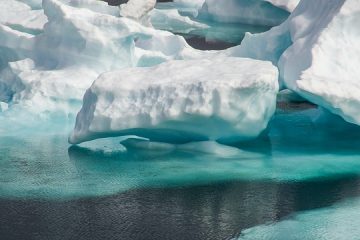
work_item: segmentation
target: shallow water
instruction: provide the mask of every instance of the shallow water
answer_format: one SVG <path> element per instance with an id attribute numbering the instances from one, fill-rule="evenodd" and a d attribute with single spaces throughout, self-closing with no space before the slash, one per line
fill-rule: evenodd
<path id="1" fill-rule="evenodd" d="M 332 226 L 324 224 L 312 225 L 307 222 L 325 218 L 337 225 L 346 224 L 351 230 L 357 222 L 342 221 L 347 212 L 358 205 L 347 204 L 343 214 L 344 205 L 338 203 L 354 197 L 360 197 L 360 127 L 346 123 L 339 118 L 318 110 L 313 105 L 300 105 L 295 108 L 282 107 L 271 122 L 266 133 L 258 139 L 231 147 L 207 143 L 152 150 L 129 147 L 126 151 L 119 143 L 119 139 L 98 140 L 79 146 L 68 146 L 65 135 L 58 134 L 51 136 L 44 134 L 19 137 L 0 137 L 0 235 L 8 239 L 55 239 L 101 239 L 151 239 L 224 239 L 240 236 L 246 239 L 285 239 L 289 224 L 288 217 L 296 220 L 292 231 L 302 231 L 301 239 L 314 239 L 314 228 L 325 232 Z M 327 217 L 329 208 L 340 212 Z"/>

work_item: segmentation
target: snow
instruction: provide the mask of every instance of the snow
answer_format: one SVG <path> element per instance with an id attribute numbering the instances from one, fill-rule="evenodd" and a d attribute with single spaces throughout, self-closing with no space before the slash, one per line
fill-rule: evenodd
<path id="1" fill-rule="evenodd" d="M 235 141 L 246 138 L 255 137 L 266 127 L 275 110 L 276 100 L 276 95 L 278 91 L 277 72 L 276 68 L 268 62 L 237 58 L 220 58 L 209 60 L 170 61 L 151 68 L 131 68 L 102 74 L 85 94 L 83 106 L 77 117 L 75 128 L 69 140 L 72 144 L 91 140 L 101 137 L 128 135 L 134 135 L 146 138 L 156 142 L 183 143 L 192 141 L 213 140 L 224 142 Z"/>
<path id="2" fill-rule="evenodd" d="M 273 5 L 283 9 L 289 12 L 293 12 L 297 5 L 299 4 L 300 0 L 265 0 Z"/>
<path id="3" fill-rule="evenodd" d="M 290 89 L 312 102 L 326 108 L 332 112 L 341 116 L 350 123 L 360 124 L 360 89 L 358 81 L 360 74 L 359 44 L 360 34 L 357 24 L 360 20 L 360 5 L 358 0 L 343 0 L 319 1 L 303 0 L 291 15 L 287 21 L 265 33 L 252 35 L 248 33 L 240 46 L 227 51 L 230 56 L 248 57 L 263 60 L 272 61 L 279 69 L 281 85 Z"/>
<path id="4" fill-rule="evenodd" d="M 120 5 L 120 14 L 121 16 L 130 18 L 143 22 L 143 23 L 147 21 L 147 16 L 150 11 L 153 10 L 156 4 L 156 0 L 130 0 L 125 4 Z"/>
<path id="5" fill-rule="evenodd" d="M 153 9 L 155 1 L 145 1 L 131 0 L 120 8 L 109 6 L 103 1 L 81 0 L 27 0 L 0 1 L 0 84 L 1 120 L 0 132 L 8 132 L 9 126 L 49 123 L 67 121 L 72 122 L 81 105 L 84 92 L 96 81 L 86 95 L 88 101 L 90 92 L 107 87 L 100 81 L 111 81 L 121 92 L 130 93 L 125 87 L 133 86 L 137 95 L 158 83 L 158 95 L 167 91 L 182 95 L 189 88 L 196 88 L 196 84 L 208 84 L 212 81 L 217 83 L 202 92 L 208 101 L 198 102 L 190 95 L 184 95 L 184 99 L 177 99 L 178 95 L 163 98 L 166 109 L 138 108 L 139 112 L 150 115 L 144 123 L 140 113 L 132 119 L 124 113 L 118 118 L 117 114 L 124 110 L 116 108 L 115 116 L 105 115 L 114 125 L 101 124 L 103 109 L 99 108 L 95 119 L 86 123 L 79 118 L 84 128 L 74 132 L 73 143 L 97 137 L 94 131 L 102 136 L 134 127 L 157 128 L 175 115 L 187 131 L 201 119 L 216 129 L 221 119 L 227 131 L 193 129 L 195 136 L 186 135 L 185 139 L 200 139 L 220 140 L 232 137 L 254 137 L 265 128 L 274 108 L 272 98 L 278 88 L 273 85 L 267 89 L 255 89 L 246 99 L 254 95 L 254 99 L 236 103 L 236 107 L 211 108 L 210 100 L 222 105 L 226 103 L 216 100 L 210 91 L 227 86 L 220 74 L 231 83 L 239 83 L 233 88 L 229 87 L 219 93 L 220 98 L 231 102 L 229 95 L 237 89 L 242 89 L 244 83 L 257 83 L 262 81 L 261 73 L 274 70 L 269 63 L 262 61 L 271 61 L 278 69 L 281 88 L 288 88 L 299 96 L 325 108 L 352 123 L 360 124 L 360 87 L 358 81 L 360 75 L 359 60 L 360 50 L 358 46 L 360 33 L 357 24 L 360 20 L 360 6 L 357 0 L 322 0 L 316 1 L 302 0 L 296 8 L 297 1 L 272 0 L 267 2 L 255 0 L 247 3 L 242 0 L 227 0 L 219 2 L 214 0 L 196 1 L 178 0 L 174 4 L 195 9 L 201 13 L 199 18 L 224 22 L 245 22 L 272 26 L 279 24 L 294 10 L 285 22 L 265 33 L 257 34 L 247 34 L 241 45 L 225 51 L 199 51 L 190 47 L 182 37 L 144 25 L 149 17 L 154 22 L 168 26 L 167 30 L 186 33 L 194 29 L 208 27 L 196 18 L 182 15 L 179 9 Z M 166 101 L 185 101 L 184 106 L 175 108 L 171 105 L 166 105 Z M 140 84 L 140 77 L 130 76 L 131 71 L 150 80 Z M 150 99 L 156 107 L 162 101 L 155 97 Z M 155 74 L 164 74 L 163 82 L 156 78 Z M 156 140 L 166 141 L 167 133 Z M 24 116 L 35 119 L 34 121 L 23 121 Z M 85 103 L 81 115 L 91 104 Z M 112 92 L 116 100 L 121 101 L 121 97 Z M 125 79 L 127 84 L 120 85 L 116 83 Z M 120 124 L 125 118 L 127 124 L 134 124 L 129 126 Z M 244 96 L 241 90 L 234 99 Z M 254 103 L 257 110 L 256 115 L 251 107 Z M 100 92 L 96 92 L 97 97 L 106 97 Z M 123 109 L 131 109 L 127 101 Z M 164 80 L 175 78 L 172 84 Z M 192 118 L 183 118 L 188 112 Z M 136 95 L 134 102 L 142 100 Z M 246 116 L 240 121 L 236 116 Z M 165 62 L 169 63 L 156 67 L 152 67 Z M 199 120 L 193 117 L 199 112 Z M 217 116 L 213 122 L 209 116 Z M 170 128 L 175 129 L 175 124 Z"/>
<path id="6" fill-rule="evenodd" d="M 0 24 L 5 25 L 17 30 L 33 34 L 39 33 L 42 29 L 47 21 L 46 17 L 41 9 L 37 10 L 33 10 L 30 6 L 22 2 L 13 0 L 8 0 L 4 1 L 0 1 Z"/>
<path id="7" fill-rule="evenodd" d="M 128 18 L 122 18 L 115 16 L 116 12 L 113 7 L 106 8 L 106 3 L 87 0 L 44 0 L 42 10 L 48 22 L 44 25 L 39 34 L 34 34 L 0 23 L 0 102 L 6 103 L 9 107 L 2 107 L 0 133 L 5 134 L 15 134 L 15 129 L 35 129 L 44 125 L 51 126 L 74 122 L 76 114 L 80 108 L 84 92 L 101 73 L 108 71 L 141 65 L 151 66 L 172 59 L 181 59 L 187 56 L 196 56 L 198 51 L 190 48 L 182 37 L 144 26 L 137 22 Z M 17 2 L 19 6 L 31 15 L 35 12 L 25 4 Z M 8 8 L 9 16 L 14 14 L 11 9 L 18 11 L 19 7 Z M 25 117 L 29 121 L 22 121 Z"/>

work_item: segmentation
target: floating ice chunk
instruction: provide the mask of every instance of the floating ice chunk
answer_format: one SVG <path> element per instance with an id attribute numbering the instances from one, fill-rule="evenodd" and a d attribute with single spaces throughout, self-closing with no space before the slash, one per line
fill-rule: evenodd
<path id="1" fill-rule="evenodd" d="M 238 23 L 259 25 L 270 26 L 275 26 L 281 24 L 289 15 L 289 13 L 283 9 L 277 7 L 273 5 L 268 2 L 261 0 L 225 0 L 221 1 L 215 0 L 206 0 L 200 11 L 200 16 L 203 18 L 207 18 L 214 21 L 221 22 Z"/>
<path id="2" fill-rule="evenodd" d="M 33 47 L 34 41 L 33 35 L 26 33 L 20 32 L 9 27 L 0 24 L 0 71 L 7 67 L 9 62 L 15 61 L 31 56 L 31 51 Z M 0 81 L 1 83 L 1 76 Z"/>
<path id="3" fill-rule="evenodd" d="M 151 21 L 152 25 L 158 29 L 161 29 L 173 32 L 182 33 L 188 33 L 194 30 L 208 28 L 209 26 L 205 24 L 198 22 L 195 21 L 186 16 L 184 16 L 180 15 L 177 9 L 154 9 L 151 13 Z"/>
<path id="4" fill-rule="evenodd" d="M 196 55 L 201 52 L 190 48 L 183 38 L 168 32 L 146 27 L 131 19 L 116 17 L 110 14 L 113 8 L 109 6 L 109 13 L 107 13 L 105 5 L 92 2 L 88 0 L 44 0 L 44 12 L 48 18 L 48 22 L 40 34 L 34 35 L 0 24 L 0 101 L 9 103 L 9 110 L 0 114 L 0 132 L 12 133 L 14 128 L 36 129 L 47 123 L 52 126 L 56 123 L 70 122 L 72 124 L 81 105 L 81 101 L 85 91 L 101 73 L 127 67 L 140 66 L 152 66 L 171 59 L 180 59 Z M 28 5 L 20 3 L 23 8 L 31 11 Z"/>
<path id="5" fill-rule="evenodd" d="M 120 5 L 120 15 L 124 17 L 131 18 L 140 21 L 144 23 L 147 23 L 147 16 L 150 11 L 153 10 L 156 4 L 156 0 L 129 0 L 126 4 Z"/>
<path id="6" fill-rule="evenodd" d="M 334 0 L 328 1 L 324 0 L 318 1 L 302 0 L 287 21 L 265 33 L 252 35 L 248 33 L 241 45 L 229 50 L 230 55 L 234 56 L 249 57 L 262 60 L 272 61 L 279 69 L 281 84 L 289 88 L 308 100 L 324 107 L 332 112 L 341 116 L 346 120 L 352 123 L 360 124 L 360 86 L 357 80 L 360 75 L 360 57 L 360 50 L 359 46 L 360 34 L 357 24 L 360 20 L 360 3 L 356 0 Z"/>
<path id="7" fill-rule="evenodd" d="M 28 5 L 19 1 L 11 0 L 5 1 L 0 1 L 0 23 L 7 26 L 19 31 L 28 33 L 33 34 L 37 34 L 41 32 L 47 20 L 46 16 L 44 14 L 43 10 L 39 9 L 40 10 L 34 10 Z"/>
<path id="8" fill-rule="evenodd" d="M 326 108 L 332 112 L 341 116 L 346 120 L 352 123 L 360 124 L 360 85 L 359 81 L 360 77 L 360 48 L 359 44 L 360 40 L 360 33 L 358 25 L 360 21 L 360 4 L 358 0 L 348 0 L 346 1 L 339 0 L 335 1 L 320 1 L 315 3 L 308 1 L 302 2 L 298 7 L 300 14 L 290 22 L 289 26 L 292 33 L 292 39 L 294 43 L 287 49 L 281 57 L 278 65 L 281 72 L 281 77 L 287 87 L 297 92 L 302 96 L 313 102 Z M 305 14 L 318 16 L 319 21 L 306 24 L 300 19 Z"/>
<path id="9" fill-rule="evenodd" d="M 284 8 L 282 9 L 289 11 L 287 12 L 292 12 L 296 7 L 299 4 L 300 0 L 264 0 L 268 2 L 269 2 L 275 6 L 279 7 L 280 8 Z"/>
<path id="10" fill-rule="evenodd" d="M 275 111 L 276 99 L 278 88 L 276 68 L 268 62 L 237 58 L 221 58 L 210 60 L 171 61 L 152 68 L 133 68 L 102 74 L 85 94 L 83 106 L 77 117 L 75 128 L 69 139 L 70 142 L 74 144 L 99 138 L 126 135 L 135 135 L 159 142 L 176 143 L 185 143 L 193 141 L 214 140 L 222 142 L 233 141 L 256 136 L 265 129 L 269 120 Z"/>
<path id="11" fill-rule="evenodd" d="M 5 111 L 8 109 L 8 104 L 3 102 L 0 102 L 0 112 Z"/>

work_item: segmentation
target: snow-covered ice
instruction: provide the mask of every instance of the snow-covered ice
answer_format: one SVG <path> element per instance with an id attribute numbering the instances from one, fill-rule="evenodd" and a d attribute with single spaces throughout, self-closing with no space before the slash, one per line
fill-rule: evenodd
<path id="1" fill-rule="evenodd" d="M 53 123 L 70 122 L 74 121 L 77 112 L 81 106 L 81 102 L 84 92 L 99 75 L 104 72 L 134 66 L 149 66 L 173 59 L 181 59 L 187 56 L 196 56 L 200 51 L 195 50 L 188 46 L 184 39 L 169 32 L 158 30 L 144 26 L 137 22 L 127 18 L 119 18 L 118 7 L 111 7 L 102 2 L 87 0 L 44 0 L 43 9 L 35 11 L 42 11 L 47 22 L 37 35 L 22 28 L 15 28 L 4 21 L 0 23 L 0 101 L 6 103 L 10 108 L 2 108 L 0 132 L 4 133 L 15 133 L 12 129 L 24 126 L 27 130 L 31 126 L 41 126 L 45 121 L 50 127 Z M 12 0 L 29 14 L 33 14 L 34 10 L 24 3 Z M 8 8 L 10 17 L 19 8 Z M 29 119 L 34 117 L 34 121 L 22 121 L 24 115 Z"/>
<path id="2" fill-rule="evenodd" d="M 277 70 L 271 63 L 267 62 L 238 58 L 220 58 L 210 60 L 206 59 L 202 60 L 172 61 L 150 68 L 133 68 L 102 74 L 85 94 L 83 106 L 77 117 L 75 129 L 69 139 L 70 143 L 78 143 L 101 137 L 128 135 L 134 135 L 159 142 L 184 143 L 192 141 L 215 140 L 221 142 L 230 142 L 257 136 L 267 125 L 275 110 L 276 104 L 276 96 L 278 91 Z"/>
<path id="3" fill-rule="evenodd" d="M 227 51 L 232 56 L 248 57 L 263 60 L 272 61 L 279 69 L 281 85 L 290 89 L 312 102 L 322 106 L 352 123 L 360 124 L 360 86 L 358 82 L 360 74 L 360 50 L 359 46 L 360 36 L 358 25 L 360 18 L 360 4 L 358 0 L 322 0 L 318 1 L 302 0 L 289 19 L 279 26 L 274 28 L 267 32 L 253 35 L 248 33 L 241 45 Z"/>
<path id="4" fill-rule="evenodd" d="M 148 16 L 149 12 L 153 10 L 156 4 L 156 0 L 130 0 L 125 4 L 120 5 L 120 14 L 121 16 L 131 18 L 139 21 L 143 23 L 148 24 Z"/>

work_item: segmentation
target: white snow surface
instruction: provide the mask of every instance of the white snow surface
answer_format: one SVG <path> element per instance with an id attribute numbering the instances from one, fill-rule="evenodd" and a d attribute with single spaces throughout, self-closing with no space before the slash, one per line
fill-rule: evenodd
<path id="1" fill-rule="evenodd" d="M 272 61 L 279 69 L 281 85 L 294 91 L 303 97 L 341 116 L 351 123 L 360 124 L 360 87 L 359 83 L 360 67 L 360 33 L 358 25 L 360 21 L 360 0 L 355 0 L 302 0 L 296 9 L 290 16 L 287 21 L 265 33 L 247 35 L 240 46 L 228 50 L 228 54 L 232 56 L 247 57 Z"/>
<path id="2" fill-rule="evenodd" d="M 1 135 L 15 133 L 14 128 L 19 129 L 23 127 L 28 129 L 47 124 L 51 126 L 57 121 L 60 126 L 64 122 L 73 122 L 77 113 L 80 108 L 84 92 L 101 73 L 118 69 L 137 66 L 149 66 L 173 59 L 181 59 L 201 55 L 202 53 L 189 47 L 183 38 L 168 32 L 146 27 L 131 19 L 116 16 L 118 8 L 109 6 L 104 2 L 88 0 L 44 0 L 41 10 L 48 21 L 43 27 L 39 33 L 35 34 L 21 28 L 15 28 L 4 21 L 0 22 L 0 102 L 4 102 L 8 107 L 2 107 L 0 118 L 1 124 L 0 129 Z M 14 2 L 13 7 L 7 7 L 7 16 L 13 16 L 18 11 L 35 15 L 35 11 L 23 2 L 10 0 Z M 22 121 L 25 117 L 29 121 Z M 6 19 L 2 14 L 1 19 Z"/>
<path id="3" fill-rule="evenodd" d="M 27 5 L 25 0 L 21 1 L 11 0 L 2 0 L 0 3 L 0 24 L 8 26 L 16 30 L 23 31 L 33 34 L 34 33 L 39 33 L 42 29 L 47 21 L 47 19 L 44 14 L 42 9 L 32 9 L 31 5 Z"/>
<path id="4" fill-rule="evenodd" d="M 121 16 L 130 18 L 138 20 L 144 21 L 143 19 L 147 16 L 150 11 L 153 10 L 156 4 L 156 0 L 130 0 L 125 4 L 120 5 L 120 14 Z"/>
<path id="5" fill-rule="evenodd" d="M 216 140 L 222 142 L 236 141 L 241 139 L 255 137 L 266 127 L 276 108 L 276 96 L 278 91 L 277 70 L 271 63 L 243 58 L 220 58 L 216 59 L 170 61 L 154 67 L 146 68 L 131 68 L 102 74 L 85 94 L 83 106 L 77 117 L 75 128 L 68 141 L 74 144 L 103 137 L 129 135 L 134 135 L 158 142 L 181 143 L 204 140 Z"/>

